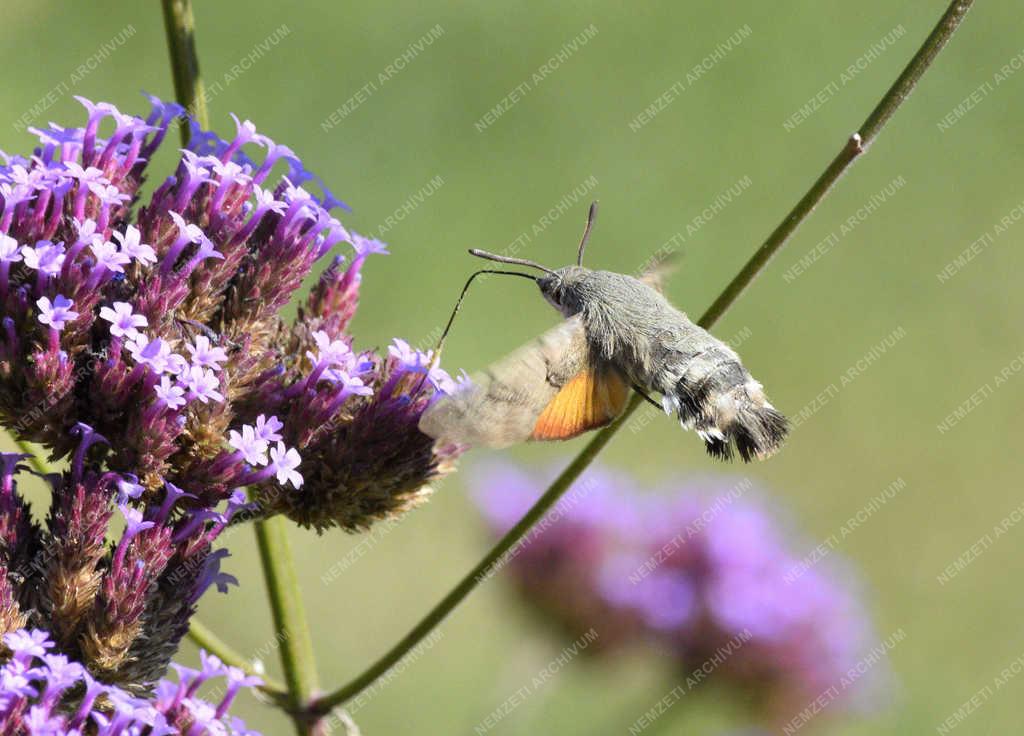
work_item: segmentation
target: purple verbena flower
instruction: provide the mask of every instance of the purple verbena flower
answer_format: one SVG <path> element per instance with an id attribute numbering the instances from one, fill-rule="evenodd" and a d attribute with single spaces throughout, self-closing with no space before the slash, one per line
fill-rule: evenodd
<path id="1" fill-rule="evenodd" d="M 59 331 L 63 330 L 66 324 L 78 318 L 79 314 L 71 309 L 73 302 L 62 295 L 58 294 L 52 302 L 48 297 L 40 297 L 36 303 L 39 310 L 38 322 L 50 327 L 55 330 Z"/>
<path id="2" fill-rule="evenodd" d="M 128 351 L 137 364 L 146 366 L 158 375 L 168 371 L 171 366 L 171 349 L 169 344 L 161 338 L 151 339 L 144 334 L 137 332 L 126 345 Z"/>
<path id="3" fill-rule="evenodd" d="M 130 259 L 144 265 L 151 265 L 157 262 L 157 256 L 152 246 L 141 242 L 141 234 L 138 228 L 133 225 L 128 225 L 124 233 L 117 231 L 113 232 L 113 237 L 119 242 L 122 253 Z"/>
<path id="4" fill-rule="evenodd" d="M 220 370 L 221 364 L 228 361 L 228 356 L 222 347 L 212 346 L 209 338 L 203 335 L 198 335 L 193 343 L 186 345 L 186 349 L 190 353 L 192 365 L 206 367 L 210 368 L 215 371 Z"/>
<path id="5" fill-rule="evenodd" d="M 151 98 L 152 110 L 142 118 L 79 97 L 86 113 L 79 127 L 48 126 L 29 130 L 38 140 L 31 156 L 0 156 L 0 414 L 16 439 L 41 445 L 59 472 L 51 475 L 49 512 L 35 514 L 18 490 L 22 457 L 0 454 L 0 630 L 45 629 L 54 641 L 53 653 L 84 666 L 80 712 L 30 699 L 41 684 L 9 663 L 8 678 L 25 677 L 22 710 L 42 730 L 61 717 L 68 732 L 103 728 L 126 734 L 133 704 L 108 686 L 139 694 L 160 678 L 187 627 L 196 602 L 209 586 L 225 588 L 232 578 L 219 567 L 227 551 L 214 548 L 230 520 L 279 513 L 320 530 L 335 526 L 354 531 L 403 512 L 428 499 L 432 483 L 450 472 L 462 448 L 438 445 L 418 430 L 419 416 L 440 394 L 444 373 L 359 347 L 349 327 L 358 304 L 363 271 L 385 245 L 350 231 L 330 210 L 342 204 L 290 149 L 261 135 L 250 121 L 238 120 L 230 141 L 202 129 L 178 106 Z M 192 129 L 191 142 L 166 172 L 155 173 L 171 125 L 183 118 Z M 172 713 L 150 710 L 151 728 L 193 728 L 186 707 Z M 293 320 L 283 313 L 306 284 L 311 288 Z"/>
<path id="6" fill-rule="evenodd" d="M 134 340 L 139 334 L 139 329 L 149 325 L 146 316 L 134 314 L 132 305 L 127 302 L 114 302 L 111 307 L 101 307 L 99 314 L 100 318 L 111 323 L 110 332 L 114 337 L 126 337 Z"/>
<path id="7" fill-rule="evenodd" d="M 4 644 L 13 654 L 16 659 L 23 661 L 35 657 L 43 657 L 49 649 L 53 647 L 53 643 L 45 631 L 35 630 L 19 630 L 2 635 Z"/>
<path id="8" fill-rule="evenodd" d="M 302 461 L 298 452 L 293 448 L 286 448 L 282 442 L 278 442 L 274 447 L 270 448 L 271 467 L 274 471 L 279 484 L 284 485 L 290 483 L 296 490 L 303 485 L 303 476 L 296 470 Z"/>
<path id="9" fill-rule="evenodd" d="M 349 367 L 354 361 L 354 356 L 348 344 L 341 340 L 332 340 L 328 334 L 322 330 L 312 334 L 318 349 L 316 353 L 307 350 L 307 356 L 316 366 L 323 365 L 329 367 Z"/>
<path id="10" fill-rule="evenodd" d="M 126 254 L 119 250 L 117 246 L 112 242 L 108 241 L 97 241 L 90 245 L 90 249 L 92 253 L 97 265 L 105 268 L 110 271 L 120 273 L 124 272 L 124 266 L 131 262 L 131 258 Z"/>
<path id="11" fill-rule="evenodd" d="M 245 462 L 255 466 L 262 466 L 268 464 L 267 453 L 269 443 L 262 435 L 258 435 L 254 426 L 244 425 L 241 432 L 232 429 L 229 434 L 229 443 L 231 447 L 240 452 Z"/>
<path id="12" fill-rule="evenodd" d="M 120 505 L 126 504 L 129 499 L 138 500 L 145 492 L 145 488 L 139 484 L 136 477 L 130 475 L 126 475 L 119 478 L 116 482 L 118 493 L 117 503 Z"/>
<path id="13" fill-rule="evenodd" d="M 188 394 L 191 399 L 197 400 L 205 404 L 211 401 L 216 402 L 224 402 L 224 395 L 219 391 L 220 381 L 212 369 L 193 364 L 188 370 L 181 375 L 179 379 L 184 387 L 188 390 Z"/>
<path id="14" fill-rule="evenodd" d="M 186 389 L 172 380 L 169 376 L 165 375 L 160 377 L 160 382 L 154 386 L 154 392 L 160 402 L 172 411 L 182 408 L 188 403 L 185 397 Z"/>
<path id="15" fill-rule="evenodd" d="M 267 417 L 261 413 L 256 419 L 255 428 L 256 434 L 262 439 L 268 442 L 277 442 L 283 438 L 278 432 L 284 428 L 284 424 L 275 416 Z"/>
<path id="16" fill-rule="evenodd" d="M 236 668 L 224 666 L 218 659 L 201 650 L 202 672 L 176 666 L 181 680 L 176 684 L 162 678 L 155 684 L 153 697 L 130 692 L 117 686 L 97 682 L 83 665 L 59 654 L 46 653 L 53 644 L 48 633 L 37 629 L 19 629 L 4 636 L 15 657 L 0 666 L 0 728 L 4 733 L 40 736 L 122 736 L 145 733 L 149 736 L 170 736 L 181 734 L 260 735 L 228 712 L 241 691 L 262 685 L 260 678 L 247 675 Z M 201 684 L 224 679 L 223 694 L 217 703 L 204 700 L 196 694 Z"/>
<path id="17" fill-rule="evenodd" d="M 0 262 L 9 264 L 18 262 L 22 260 L 21 250 L 16 239 L 6 235 L 0 235 Z"/>
<path id="18" fill-rule="evenodd" d="M 386 244 L 376 239 L 368 238 L 353 232 L 351 236 L 353 248 L 359 256 L 365 256 L 371 254 L 387 254 L 388 252 Z"/>
<path id="19" fill-rule="evenodd" d="M 430 362 L 431 354 L 412 348 L 407 341 L 396 337 L 388 347 L 389 355 L 397 361 L 403 369 L 411 371 L 425 371 Z"/>
<path id="20" fill-rule="evenodd" d="M 39 272 L 43 275 L 53 276 L 61 272 L 66 256 L 63 244 L 44 240 L 39 242 L 34 246 L 24 246 L 21 250 L 22 260 L 26 267 Z"/>

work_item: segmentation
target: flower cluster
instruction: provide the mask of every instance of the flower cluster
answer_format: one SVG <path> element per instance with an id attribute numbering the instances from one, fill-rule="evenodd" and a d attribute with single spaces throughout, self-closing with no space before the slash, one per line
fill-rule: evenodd
<path id="1" fill-rule="evenodd" d="M 67 469 L 47 477 L 54 497 L 43 526 L 35 523 L 16 485 L 25 456 L 4 455 L 0 462 L 0 634 L 31 626 L 49 631 L 58 649 L 105 683 L 143 689 L 163 673 L 187 627 L 197 599 L 212 583 L 223 589 L 231 578 L 218 572 L 226 550 L 212 550 L 215 539 L 230 522 L 283 512 L 303 525 L 357 530 L 425 499 L 430 482 L 450 470 L 460 447 L 439 447 L 416 428 L 420 413 L 452 384 L 430 356 L 397 340 L 385 355 L 355 349 L 347 328 L 357 306 L 363 265 L 371 254 L 386 252 L 384 244 L 349 230 L 330 212 L 341 204 L 291 151 L 236 118 L 236 134 L 228 141 L 200 128 L 178 106 L 153 99 L 146 119 L 124 114 L 112 105 L 81 100 L 88 114 L 84 127 L 32 129 L 41 142 L 31 157 L 0 156 L 0 425 L 20 440 L 39 443 Z M 170 175 L 145 199 L 141 193 L 149 163 L 176 120 L 191 125 L 190 143 Z M 319 261 L 341 247 L 351 253 L 330 258 L 293 322 L 280 315 Z M 124 531 L 108 543 L 123 516 Z"/>
<path id="2" fill-rule="evenodd" d="M 529 602 L 573 637 L 593 627 L 608 648 L 645 641 L 673 659 L 682 674 L 713 664 L 712 678 L 731 683 L 761 707 L 761 716 L 776 724 L 787 721 L 809 701 L 826 692 L 850 706 L 862 703 L 880 674 L 848 676 L 872 645 L 871 628 L 848 578 L 832 564 L 804 565 L 787 550 L 782 531 L 761 505 L 751 501 L 753 484 L 747 479 L 706 479 L 654 493 L 639 489 L 631 478 L 591 469 L 554 509 L 543 532 L 529 539 L 510 564 L 514 580 Z M 502 465 L 479 475 L 476 498 L 493 531 L 506 532 L 539 496 L 542 480 L 514 467 Z"/>
<path id="3" fill-rule="evenodd" d="M 84 128 L 32 129 L 42 143 L 30 159 L 7 155 L 0 176 L 0 420 L 20 438 L 41 443 L 57 458 L 69 455 L 76 444 L 71 429 L 82 422 L 109 439 L 108 469 L 137 476 L 147 500 L 170 482 L 190 495 L 185 505 L 200 507 L 227 499 L 237 487 L 250 486 L 269 510 L 288 513 L 301 523 L 355 529 L 416 503 L 428 481 L 447 471 L 459 448 L 437 448 L 416 429 L 416 418 L 450 381 L 425 355 L 398 342 L 386 358 L 355 352 L 346 329 L 356 308 L 363 264 L 370 254 L 387 252 L 384 244 L 348 230 L 330 211 L 343 204 L 286 148 L 236 118 L 236 136 L 226 141 L 190 122 L 193 135 L 175 170 L 142 205 L 140 190 L 150 160 L 174 121 L 187 118 L 180 107 L 154 99 L 147 119 L 124 114 L 112 105 L 81 100 L 89 115 Z M 337 254 L 324 270 L 296 321 L 287 325 L 279 315 L 318 260 L 344 244 L 355 252 L 349 264 Z M 365 459 L 362 470 L 352 470 L 352 459 Z M 249 158 L 254 149 L 264 151 L 260 162 Z M 284 172 L 276 184 L 269 184 L 276 169 Z M 303 187 L 315 182 L 319 197 Z"/>
<path id="4" fill-rule="evenodd" d="M 116 686 L 103 684 L 91 676 L 87 668 L 61 654 L 53 653 L 54 643 L 45 631 L 37 629 L 20 629 L 3 635 L 6 662 L 0 668 L 0 729 L 4 734 L 75 735 L 88 733 L 103 736 L 144 733 L 154 736 L 177 734 L 216 734 L 240 736 L 258 735 L 237 718 L 229 715 L 228 710 L 240 690 L 261 684 L 260 679 L 247 676 L 237 668 L 226 666 L 215 657 L 201 653 L 202 669 L 198 671 L 175 665 L 179 678 L 178 684 L 163 679 L 158 682 L 152 699 L 141 698 Z M 197 697 L 199 687 L 223 677 L 226 682 L 221 700 L 216 704 Z"/>
<path id="5" fill-rule="evenodd" d="M 235 579 L 219 570 L 226 550 L 212 551 L 212 544 L 237 512 L 247 507 L 241 493 L 234 494 L 220 507 L 182 510 L 189 495 L 168 481 L 160 501 L 144 502 L 145 490 L 130 476 L 97 469 L 88 456 L 101 453 L 106 440 L 84 425 L 78 425 L 79 444 L 66 472 L 46 476 L 52 492 L 51 507 L 42 526 L 35 525 L 18 489 L 18 477 L 25 474 L 23 454 L 0 454 L 0 598 L 0 630 L 7 633 L 27 626 L 45 628 L 62 653 L 85 665 L 96 679 L 134 689 L 144 688 L 162 674 L 187 629 L 198 598 L 212 585 L 224 591 Z M 113 527 L 125 526 L 115 544 L 106 544 Z"/>

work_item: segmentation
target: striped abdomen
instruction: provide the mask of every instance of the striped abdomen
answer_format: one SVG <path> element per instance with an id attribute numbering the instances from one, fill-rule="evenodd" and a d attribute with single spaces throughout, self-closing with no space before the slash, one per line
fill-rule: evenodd
<path id="1" fill-rule="evenodd" d="M 664 361 L 652 387 L 663 393 L 663 407 L 667 413 L 676 412 L 683 428 L 693 428 L 704 441 L 709 454 L 724 459 L 731 459 L 734 446 L 745 462 L 754 457 L 762 458 L 772 454 L 779 448 L 788 431 L 788 421 L 767 400 L 760 383 L 751 376 L 733 350 L 691 322 L 685 329 L 671 337 L 663 347 Z"/>
<path id="2" fill-rule="evenodd" d="M 563 298 L 562 312 L 568 316 L 578 310 L 582 315 L 592 352 L 622 370 L 638 388 L 662 393 L 664 410 L 677 413 L 683 427 L 695 429 L 704 441 L 710 454 L 725 459 L 731 458 L 734 448 L 744 460 L 771 455 L 779 448 L 788 430 L 788 422 L 767 400 L 759 383 L 751 377 L 731 348 L 688 319 L 685 314 L 673 307 L 658 290 L 641 280 L 617 273 L 571 268 L 562 277 L 570 298 Z"/>

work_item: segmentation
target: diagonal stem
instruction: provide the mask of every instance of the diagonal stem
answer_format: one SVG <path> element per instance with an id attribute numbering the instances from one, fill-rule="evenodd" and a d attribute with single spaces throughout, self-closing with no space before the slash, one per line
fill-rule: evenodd
<path id="1" fill-rule="evenodd" d="M 14 436 L 13 433 L 8 433 L 11 438 L 22 454 L 28 455 L 28 462 L 38 474 L 44 476 L 53 472 L 46 460 L 35 452 L 29 443 Z"/>
<path id="2" fill-rule="evenodd" d="M 973 3 L 973 0 L 954 0 L 912 59 L 869 115 L 856 133 L 851 136 L 841 150 L 818 179 L 782 222 L 770 235 L 723 291 L 702 317 L 699 324 L 706 328 L 715 323 L 754 279 L 786 242 L 790 236 L 824 198 L 832 187 L 858 156 L 865 152 L 897 109 L 907 98 L 935 57 L 947 43 Z"/>
<path id="3" fill-rule="evenodd" d="M 625 412 L 612 424 L 597 434 L 525 515 L 451 591 L 399 642 L 384 656 L 354 680 L 342 688 L 313 702 L 309 709 L 315 714 L 322 715 L 356 695 L 393 666 L 421 640 L 481 582 L 492 575 L 500 566 L 506 555 L 515 555 L 513 549 L 533 526 L 546 514 L 610 439 L 617 429 L 642 400 L 639 394 L 633 394 Z"/>
<path id="4" fill-rule="evenodd" d="M 857 157 L 865 151 L 897 109 L 907 98 L 923 74 L 963 20 L 974 0 L 954 0 L 920 48 L 857 132 L 850 137 L 824 171 L 781 223 L 768 237 L 697 322 L 701 327 L 710 328 L 731 306 L 822 200 Z M 623 414 L 612 424 L 598 432 L 527 513 L 497 544 L 411 631 L 365 671 L 348 684 L 314 701 L 309 708 L 312 713 L 321 715 L 352 698 L 397 663 L 438 624 L 482 581 L 497 569 L 503 557 L 560 498 L 643 401 L 640 395 L 634 393 Z"/>
<path id="5" fill-rule="evenodd" d="M 189 622 L 188 638 L 199 647 L 216 656 L 228 665 L 239 668 L 247 675 L 254 675 L 260 677 L 265 683 L 259 688 L 276 701 L 288 704 L 288 692 L 283 684 L 268 676 L 255 670 L 249 660 L 221 639 L 194 615 Z"/>
<path id="6" fill-rule="evenodd" d="M 200 73 L 195 41 L 195 26 L 191 0 L 161 0 L 171 64 L 176 99 L 203 128 L 208 128 L 208 114 L 205 89 Z M 190 131 L 186 120 L 182 120 L 180 127 L 183 146 L 187 146 Z"/>

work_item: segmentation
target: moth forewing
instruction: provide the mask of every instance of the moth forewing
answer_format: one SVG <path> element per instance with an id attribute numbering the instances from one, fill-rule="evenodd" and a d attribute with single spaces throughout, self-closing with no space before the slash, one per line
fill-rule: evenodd
<path id="1" fill-rule="evenodd" d="M 442 398 L 425 412 L 420 422 L 421 431 L 436 439 L 474 446 L 504 447 L 530 439 L 538 418 L 563 387 L 587 366 L 588 348 L 581 317 L 566 320 L 498 361 L 471 379 L 471 383 L 450 396 Z"/>

